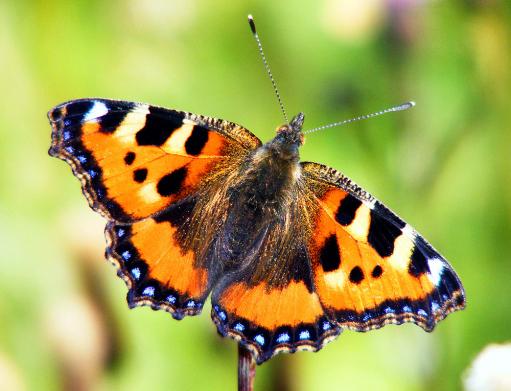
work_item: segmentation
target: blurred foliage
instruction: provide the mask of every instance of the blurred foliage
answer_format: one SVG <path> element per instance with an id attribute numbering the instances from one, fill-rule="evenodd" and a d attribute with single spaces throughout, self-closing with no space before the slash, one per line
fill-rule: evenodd
<path id="1" fill-rule="evenodd" d="M 259 368 L 255 386 L 261 390 L 289 388 L 297 390 L 452 390 L 461 388 L 464 370 L 485 345 L 510 340 L 511 304 L 511 224 L 511 2 L 494 0 L 448 1 L 409 0 L 233 1 L 184 0 L 126 1 L 3 0 L 0 4 L 0 255 L 0 389 L 19 390 L 89 389 L 224 390 L 236 388 L 236 343 L 218 337 L 206 307 L 202 315 L 177 322 L 164 312 L 126 309 L 124 284 L 103 259 L 103 219 L 90 211 L 67 165 L 47 156 L 51 133 L 45 115 L 52 106 L 71 98 L 98 96 L 146 102 L 224 118 L 243 124 L 264 140 L 270 138 L 282 119 L 246 22 L 246 14 L 253 14 L 289 114 L 305 111 L 307 128 L 373 111 L 411 99 L 418 103 L 415 109 L 310 135 L 301 157 L 338 168 L 378 197 L 427 237 L 452 263 L 466 286 L 468 309 L 450 316 L 430 335 L 412 325 L 392 326 L 365 334 L 346 332 L 321 352 L 279 356 Z"/>

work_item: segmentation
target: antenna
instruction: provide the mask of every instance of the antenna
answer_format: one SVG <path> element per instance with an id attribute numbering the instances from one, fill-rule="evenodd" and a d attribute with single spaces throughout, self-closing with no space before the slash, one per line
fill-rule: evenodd
<path id="1" fill-rule="evenodd" d="M 248 21 L 253 35 L 256 41 L 260 54 L 266 70 L 273 86 L 276 96 L 282 112 L 286 123 L 289 123 L 289 121 L 280 95 L 275 81 L 271 72 L 270 68 L 263 51 L 262 45 L 257 32 L 254 20 L 252 15 L 248 15 Z"/>
<path id="2" fill-rule="evenodd" d="M 322 126 L 305 131 L 302 133 L 306 134 L 338 126 L 341 126 L 349 123 L 374 117 L 391 112 L 403 111 L 415 106 L 415 102 L 410 101 L 405 103 L 389 108 L 376 112 L 364 115 L 334 123 Z"/>

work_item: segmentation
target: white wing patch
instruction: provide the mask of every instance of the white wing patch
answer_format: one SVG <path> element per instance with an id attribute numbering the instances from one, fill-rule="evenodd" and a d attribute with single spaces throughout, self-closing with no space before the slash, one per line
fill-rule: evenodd
<path id="1" fill-rule="evenodd" d="M 432 258 L 428 260 L 428 264 L 430 271 L 431 272 L 427 274 L 431 282 L 436 286 L 438 286 L 441 279 L 442 272 L 444 268 L 444 263 L 442 259 L 436 258 Z"/>

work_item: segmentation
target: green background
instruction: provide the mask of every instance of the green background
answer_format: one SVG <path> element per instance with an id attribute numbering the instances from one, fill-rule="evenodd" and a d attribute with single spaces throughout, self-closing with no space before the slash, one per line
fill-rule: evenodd
<path id="1" fill-rule="evenodd" d="M 206 307 L 202 315 L 177 322 L 166 313 L 145 309 L 128 310 L 125 300 L 126 288 L 104 258 L 103 220 L 90 210 L 67 164 L 47 156 L 51 133 L 45 114 L 54 105 L 73 98 L 97 96 L 145 102 L 223 118 L 242 124 L 266 141 L 283 120 L 248 27 L 245 16 L 252 12 L 290 117 L 303 110 L 308 128 L 378 110 L 413 98 L 418 105 L 411 110 L 312 134 L 302 149 L 302 159 L 322 162 L 343 171 L 415 227 L 451 262 L 467 289 L 467 310 L 450 315 L 431 335 L 412 325 L 394 326 L 364 334 L 347 331 L 317 354 L 280 355 L 257 369 L 256 389 L 335 390 L 453 390 L 462 388 L 462 376 L 478 352 L 488 344 L 510 340 L 511 305 L 510 260 L 511 224 L 511 3 L 507 1 L 322 0 L 248 1 L 244 2 L 195 0 L 163 1 L 0 1 L 0 388 L 12 390 L 111 390 L 233 390 L 236 384 L 236 344 L 217 335 Z"/>

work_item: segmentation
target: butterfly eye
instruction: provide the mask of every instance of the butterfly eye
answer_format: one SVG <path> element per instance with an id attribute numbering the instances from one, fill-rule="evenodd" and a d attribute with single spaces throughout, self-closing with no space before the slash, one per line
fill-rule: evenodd
<path id="1" fill-rule="evenodd" d="M 284 133 L 288 133 L 292 130 L 291 129 L 289 125 L 281 125 L 283 126 L 279 126 L 276 131 L 278 135 L 279 134 Z"/>

